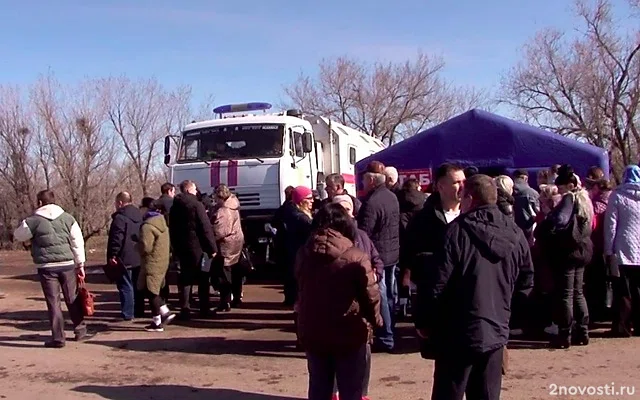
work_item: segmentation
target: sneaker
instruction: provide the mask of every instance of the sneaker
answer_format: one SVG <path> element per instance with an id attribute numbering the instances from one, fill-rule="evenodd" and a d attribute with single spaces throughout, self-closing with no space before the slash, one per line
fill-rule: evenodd
<path id="1" fill-rule="evenodd" d="M 231 307 L 229 303 L 220 303 L 215 310 L 216 313 L 225 312 L 229 312 L 231 309 Z"/>
<path id="2" fill-rule="evenodd" d="M 569 349 L 571 346 L 571 342 L 569 338 L 567 338 L 556 336 L 555 338 L 550 341 L 550 347 L 556 349 Z"/>
<path id="3" fill-rule="evenodd" d="M 75 341 L 79 342 L 83 342 L 89 340 L 93 338 L 97 335 L 97 332 L 88 331 L 83 334 L 77 335 L 75 337 Z"/>
<path id="4" fill-rule="evenodd" d="M 64 342 L 53 341 L 49 341 L 44 343 L 44 347 L 47 348 L 54 348 L 58 349 L 66 347 Z"/>
<path id="5" fill-rule="evenodd" d="M 231 303 L 231 307 L 233 308 L 237 308 L 241 306 L 243 302 L 241 298 L 239 299 L 234 299 Z"/>
<path id="6" fill-rule="evenodd" d="M 189 321 L 191 318 L 191 314 L 190 310 L 181 310 L 178 317 L 181 321 Z"/>
<path id="7" fill-rule="evenodd" d="M 578 346 L 587 346 L 589 343 L 589 337 L 587 336 L 579 336 L 581 337 L 576 337 L 572 338 L 571 343 L 571 345 Z"/>
<path id="8" fill-rule="evenodd" d="M 171 312 L 170 312 L 161 316 L 162 324 L 163 325 L 167 325 L 171 323 L 176 316 L 177 315 Z"/>
<path id="9" fill-rule="evenodd" d="M 160 325 L 153 323 L 150 324 L 143 329 L 148 332 L 163 332 L 164 330 L 163 326 L 160 323 Z"/>

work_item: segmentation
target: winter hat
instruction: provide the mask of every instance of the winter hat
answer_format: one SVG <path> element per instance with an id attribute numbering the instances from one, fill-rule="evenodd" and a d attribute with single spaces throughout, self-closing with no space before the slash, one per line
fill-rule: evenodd
<path id="1" fill-rule="evenodd" d="M 299 187 L 295 187 L 292 193 L 292 200 L 295 205 L 298 205 L 305 199 L 313 196 L 313 193 L 311 189 L 307 187 L 303 186 L 297 186 Z"/>
<path id="2" fill-rule="evenodd" d="M 338 204 L 342 203 L 346 203 L 350 205 L 349 211 L 350 209 L 351 213 L 353 213 L 354 205 L 351 196 L 347 195 L 336 195 L 332 200 L 332 202 Z"/>
<path id="3" fill-rule="evenodd" d="M 631 165 L 627 166 L 624 172 L 623 179 L 624 183 L 640 183 L 640 167 L 635 165 Z"/>

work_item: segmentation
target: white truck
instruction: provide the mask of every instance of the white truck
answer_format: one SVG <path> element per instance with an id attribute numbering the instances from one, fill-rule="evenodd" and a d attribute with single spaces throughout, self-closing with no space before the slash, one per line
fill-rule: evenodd
<path id="1" fill-rule="evenodd" d="M 225 104 L 214 109 L 217 119 L 195 122 L 187 125 L 179 136 L 166 137 L 164 145 L 165 164 L 169 167 L 171 182 L 178 183 L 186 179 L 194 180 L 202 193 L 211 193 L 216 186 L 225 183 L 239 199 L 244 232 L 248 246 L 258 262 L 269 261 L 269 223 L 275 212 L 284 201 L 284 191 L 287 186 L 305 186 L 323 193 L 325 176 L 332 173 L 339 173 L 344 177 L 346 190 L 352 194 L 356 193 L 355 163 L 385 148 L 382 141 L 324 117 L 306 116 L 296 109 L 272 114 L 265 113 L 273 106 L 268 103 Z M 172 155 L 171 143 L 178 145 Z"/>

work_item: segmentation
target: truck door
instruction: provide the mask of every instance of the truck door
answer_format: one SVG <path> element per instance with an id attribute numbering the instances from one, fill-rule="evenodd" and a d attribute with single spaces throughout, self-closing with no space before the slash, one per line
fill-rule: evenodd
<path id="1" fill-rule="evenodd" d="M 304 127 L 292 127 L 290 130 L 290 151 L 293 160 L 292 165 L 295 185 L 303 185 L 313 189 L 315 188 L 316 177 L 314 176 L 317 170 L 315 163 L 315 154 L 311 153 L 307 155 L 304 151 L 303 142 Z"/>

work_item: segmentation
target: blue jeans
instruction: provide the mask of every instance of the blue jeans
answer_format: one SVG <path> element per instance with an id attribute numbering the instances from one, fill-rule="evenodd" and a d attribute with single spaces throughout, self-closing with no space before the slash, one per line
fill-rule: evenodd
<path id="1" fill-rule="evenodd" d="M 396 265 L 384 267 L 384 278 L 386 286 L 387 294 L 387 300 L 389 307 L 393 323 L 392 327 L 395 327 L 395 308 L 399 301 L 399 295 L 397 279 L 397 275 L 399 270 Z"/>
<path id="2" fill-rule="evenodd" d="M 377 329 L 376 335 L 378 343 L 390 350 L 394 348 L 393 322 L 393 311 L 395 307 L 394 295 L 393 292 L 396 281 L 394 271 L 395 266 L 385 267 L 382 279 L 378 284 L 380 291 L 380 311 L 383 322 L 383 326 Z M 395 289 L 395 295 L 397 299 L 397 286 Z M 390 294 L 392 297 L 388 298 Z"/>
<path id="3" fill-rule="evenodd" d="M 130 320 L 136 317 L 140 318 L 144 316 L 144 296 L 141 292 L 137 290 L 137 282 L 140 271 L 140 267 L 128 268 L 124 274 L 116 281 L 121 307 L 122 318 L 126 320 Z"/>

